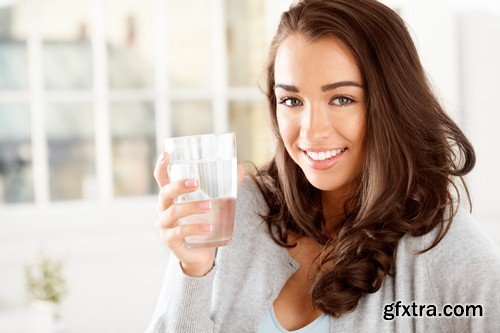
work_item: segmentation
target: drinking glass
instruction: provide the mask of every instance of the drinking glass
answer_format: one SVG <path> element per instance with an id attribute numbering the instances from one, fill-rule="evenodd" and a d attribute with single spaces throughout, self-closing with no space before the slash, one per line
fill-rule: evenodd
<path id="1" fill-rule="evenodd" d="M 169 178 L 172 183 L 186 178 L 199 179 L 199 185 L 196 191 L 178 196 L 174 199 L 174 203 L 178 203 L 194 201 L 210 201 L 213 207 L 209 212 L 201 214 L 194 214 L 179 220 L 179 224 L 193 224 L 197 223 L 212 224 L 212 231 L 205 235 L 186 236 L 185 240 L 189 248 L 221 246 L 227 245 L 232 237 L 234 224 L 235 206 L 237 191 L 237 169 L 236 146 L 236 136 L 233 132 L 222 134 L 210 134 L 169 138 L 164 140 L 164 147 L 170 158 L 168 169 Z"/>

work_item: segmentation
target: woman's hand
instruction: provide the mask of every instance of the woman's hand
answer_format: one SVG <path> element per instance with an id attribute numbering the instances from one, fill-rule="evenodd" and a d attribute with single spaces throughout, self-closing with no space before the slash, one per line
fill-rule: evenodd
<path id="1" fill-rule="evenodd" d="M 188 248 L 184 238 L 189 236 L 206 234 L 211 231 L 211 225 L 207 224 L 191 224 L 181 225 L 178 223 L 180 219 L 190 215 L 207 213 L 211 209 L 209 201 L 186 202 L 174 204 L 173 201 L 176 196 L 197 190 L 199 184 L 197 179 L 186 179 L 170 183 L 167 168 L 169 161 L 169 157 L 167 153 L 163 153 L 157 161 L 154 172 L 154 176 L 160 189 L 158 200 L 158 218 L 155 225 L 159 229 L 162 240 L 181 263 L 182 268 L 185 274 L 192 276 L 201 276 L 205 275 L 212 269 L 215 259 L 215 253 L 216 247 L 206 248 L 196 248 L 192 249 Z M 238 187 L 243 179 L 244 174 L 244 170 L 242 166 L 238 165 Z"/>

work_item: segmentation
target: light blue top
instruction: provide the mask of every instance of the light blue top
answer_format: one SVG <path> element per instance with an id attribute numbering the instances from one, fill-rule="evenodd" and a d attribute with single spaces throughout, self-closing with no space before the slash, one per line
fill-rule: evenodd
<path id="1" fill-rule="evenodd" d="M 279 323 L 275 315 L 273 305 L 267 312 L 265 316 L 261 319 L 257 333 L 286 333 L 290 332 L 297 333 L 329 333 L 331 324 L 330 323 L 330 317 L 324 314 L 320 316 L 308 325 L 297 330 L 289 331 L 282 327 Z"/>

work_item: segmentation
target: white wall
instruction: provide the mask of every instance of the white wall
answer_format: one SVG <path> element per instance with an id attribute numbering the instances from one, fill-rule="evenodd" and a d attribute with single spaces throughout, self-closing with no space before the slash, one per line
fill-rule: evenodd
<path id="1" fill-rule="evenodd" d="M 500 162 L 500 132 L 497 128 L 500 120 L 500 105 L 497 100 L 500 90 L 500 30 L 500 5 L 494 6 L 486 1 L 464 1 L 422 0 L 422 1 L 401 1 L 401 15 L 410 28 L 416 44 L 423 65 L 438 96 L 453 119 L 457 122 L 473 144 L 477 155 L 477 165 L 466 179 L 472 194 L 473 213 L 481 227 L 500 245 L 500 207 L 496 200 L 500 186 L 500 175 L 496 171 Z"/>
<path id="2" fill-rule="evenodd" d="M 465 129 L 475 147 L 477 155 L 477 164 L 469 179 L 472 191 L 475 214 L 490 235 L 500 243 L 500 205 L 498 200 L 500 185 L 500 175 L 498 171 L 500 163 L 500 102 L 500 11 L 475 10 L 459 14 L 460 27 L 461 73 L 461 86 L 462 106 L 465 111 L 464 124 Z"/>
<path id="3" fill-rule="evenodd" d="M 425 1 L 410 1 L 401 8 L 401 15 L 409 28 L 417 48 L 421 61 L 433 87 L 441 101 L 455 121 L 460 123 L 462 119 L 462 113 L 460 109 L 460 67 L 459 58 L 457 53 L 459 49 L 458 42 L 457 16 L 454 10 L 443 2 L 434 0 L 431 5 Z"/>
<path id="4" fill-rule="evenodd" d="M 106 205 L 90 204 L 65 204 L 46 210 L 29 207 L 17 207 L 0 210 L 0 313 L 21 309 L 25 302 L 23 267 L 26 262 L 31 262 L 41 247 L 49 254 L 66 259 L 66 267 L 64 272 L 69 284 L 69 293 L 63 305 L 62 312 L 67 331 L 72 333 L 139 332 L 144 331 L 152 314 L 166 265 L 167 252 L 162 246 L 154 226 L 156 198 L 132 199 Z"/>

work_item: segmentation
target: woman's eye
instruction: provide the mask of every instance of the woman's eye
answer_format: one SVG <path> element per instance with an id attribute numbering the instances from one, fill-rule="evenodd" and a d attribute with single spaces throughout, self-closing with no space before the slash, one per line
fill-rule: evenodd
<path id="1" fill-rule="evenodd" d="M 300 101 L 298 99 L 292 98 L 285 98 L 280 101 L 280 104 L 283 104 L 288 107 L 294 107 L 302 105 Z"/>
<path id="2" fill-rule="evenodd" d="M 344 106 L 352 103 L 354 101 L 350 98 L 345 96 L 340 96 L 332 100 L 332 104 L 340 106 Z"/>

